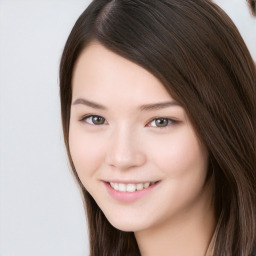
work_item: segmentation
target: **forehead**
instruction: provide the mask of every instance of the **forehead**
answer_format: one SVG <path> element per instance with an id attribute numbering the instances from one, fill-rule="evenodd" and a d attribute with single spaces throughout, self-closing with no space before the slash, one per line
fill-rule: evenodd
<path id="1" fill-rule="evenodd" d="M 80 55 L 74 67 L 72 82 L 73 97 L 83 96 L 95 98 L 96 96 L 98 101 L 104 99 L 111 97 L 122 99 L 129 97 L 133 99 L 133 101 L 144 99 L 150 102 L 160 100 L 169 100 L 172 98 L 160 81 L 153 75 L 145 69 L 134 63 L 110 51 L 98 43 L 94 42 L 85 48 Z"/>

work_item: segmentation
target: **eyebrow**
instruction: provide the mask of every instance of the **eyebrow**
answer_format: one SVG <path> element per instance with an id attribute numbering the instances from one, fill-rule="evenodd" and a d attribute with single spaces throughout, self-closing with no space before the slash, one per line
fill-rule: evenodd
<path id="1" fill-rule="evenodd" d="M 163 109 L 171 106 L 181 106 L 178 102 L 174 101 L 172 101 L 168 102 L 156 103 L 150 104 L 146 104 L 139 107 L 140 111 L 150 111 Z"/>
<path id="2" fill-rule="evenodd" d="M 178 102 L 174 101 L 167 101 L 169 102 L 164 102 L 148 104 L 144 104 L 139 107 L 139 110 L 142 111 L 150 111 L 163 109 L 172 106 L 181 106 Z M 88 100 L 83 98 L 78 98 L 71 104 L 74 105 L 85 105 L 95 109 L 106 110 L 108 109 L 106 107 L 102 105 Z"/>
<path id="3" fill-rule="evenodd" d="M 80 104 L 88 106 L 92 108 L 97 109 L 106 110 L 107 108 L 102 105 L 99 104 L 88 100 L 83 98 L 79 98 L 75 100 L 72 105 L 78 105 Z"/>

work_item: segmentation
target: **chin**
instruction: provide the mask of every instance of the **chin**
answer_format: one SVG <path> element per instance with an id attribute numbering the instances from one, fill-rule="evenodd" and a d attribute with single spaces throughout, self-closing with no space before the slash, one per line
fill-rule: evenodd
<path id="1" fill-rule="evenodd" d="M 127 218 L 129 219 L 123 218 L 119 217 L 115 217 L 109 218 L 107 217 L 108 220 L 112 226 L 121 231 L 128 232 L 136 232 L 145 229 L 146 227 L 145 223 L 142 223 L 141 219 L 137 221 L 132 218 Z"/>

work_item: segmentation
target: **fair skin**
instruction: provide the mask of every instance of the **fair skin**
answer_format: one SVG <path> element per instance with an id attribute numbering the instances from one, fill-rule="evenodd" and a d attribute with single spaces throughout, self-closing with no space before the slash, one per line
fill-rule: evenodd
<path id="1" fill-rule="evenodd" d="M 215 221 L 213 212 L 211 187 L 205 183 L 208 163 L 208 153 L 204 146 L 200 143 L 188 118 L 182 106 L 169 95 L 164 87 L 157 78 L 141 67 L 109 51 L 98 43 L 94 42 L 87 46 L 80 55 L 74 69 L 72 83 L 72 98 L 69 139 L 71 156 L 80 179 L 85 187 L 95 200 L 111 224 L 118 229 L 125 231 L 134 231 L 142 256 L 168 255 L 191 256 L 204 256 L 213 233 Z"/>

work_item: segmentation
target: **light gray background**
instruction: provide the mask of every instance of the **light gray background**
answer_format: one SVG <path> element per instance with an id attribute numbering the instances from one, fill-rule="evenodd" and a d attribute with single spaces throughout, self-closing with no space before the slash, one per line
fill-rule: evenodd
<path id="1" fill-rule="evenodd" d="M 78 0 L 0 0 L 0 256 L 88 256 L 88 241 L 86 223 L 80 194 L 69 168 L 62 139 L 58 87 L 58 67 L 61 54 L 65 41 L 75 21 L 90 1 Z M 239 28 L 250 49 L 256 61 L 256 19 L 251 18 L 245 0 L 216 0 L 220 5 L 228 12 Z"/>

